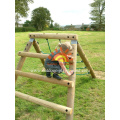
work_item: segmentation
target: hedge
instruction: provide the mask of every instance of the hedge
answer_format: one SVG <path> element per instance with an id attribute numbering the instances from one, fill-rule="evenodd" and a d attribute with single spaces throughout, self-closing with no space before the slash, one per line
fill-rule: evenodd
<path id="1" fill-rule="evenodd" d="M 33 27 L 15 27 L 15 32 L 24 32 L 31 31 L 35 31 L 37 30 Z"/>

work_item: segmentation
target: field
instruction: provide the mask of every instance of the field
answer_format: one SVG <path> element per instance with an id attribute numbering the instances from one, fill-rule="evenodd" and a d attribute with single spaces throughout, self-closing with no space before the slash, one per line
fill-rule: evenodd
<path id="1" fill-rule="evenodd" d="M 74 115 L 74 120 L 104 120 L 105 118 L 105 32 L 97 32 L 77 31 L 43 31 L 40 33 L 66 33 L 77 34 L 79 39 L 78 40 L 89 61 L 95 72 L 97 76 L 97 79 L 92 79 L 90 75 L 81 75 L 77 75 L 76 84 L 75 100 Z M 67 102 L 67 88 L 62 86 L 57 85 L 43 82 L 19 76 L 16 85 L 15 89 L 26 94 L 42 99 L 59 104 L 66 106 Z M 15 116 L 16 120 L 65 120 L 66 115 L 44 107 L 35 104 L 16 97 L 15 103 Z M 15 68 L 20 58 L 21 57 L 17 55 L 18 51 L 23 51 L 26 45 L 29 40 L 28 35 L 29 32 L 18 32 L 20 33 L 15 33 Z M 43 68 L 43 67 L 40 60 L 36 58 L 27 58 L 23 66 L 22 71 L 35 73 L 45 75 L 45 73 L 44 72 L 40 72 Z M 49 53 L 49 48 L 48 48 L 46 40 L 42 39 L 36 39 L 39 43 L 39 45 L 43 52 L 48 53 Z M 49 40 L 50 46 L 51 46 L 51 50 L 54 51 L 55 47 L 58 45 L 59 41 L 55 40 Z M 83 67 L 86 66 L 82 63 L 77 63 L 77 67 Z M 31 46 L 30 52 L 35 52 L 34 48 L 32 47 Z M 64 74 L 60 74 L 63 78 L 67 79 L 67 78 Z M 81 74 L 83 74 L 87 72 L 85 69 L 84 71 L 80 71 Z M 78 55 L 77 60 L 79 61 L 81 60 Z M 64 40 L 61 41 L 64 42 Z"/>

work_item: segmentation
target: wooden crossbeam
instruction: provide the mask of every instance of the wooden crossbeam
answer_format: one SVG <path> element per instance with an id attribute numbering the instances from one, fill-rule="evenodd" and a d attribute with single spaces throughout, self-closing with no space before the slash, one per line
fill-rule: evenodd
<path id="1" fill-rule="evenodd" d="M 50 102 L 40 99 L 37 98 L 23 93 L 16 91 L 15 92 L 15 96 L 26 100 L 37 104 L 40 105 L 44 106 L 48 108 L 50 108 L 57 111 L 68 114 L 71 114 L 72 112 L 72 108 L 71 108 L 57 104 Z"/>
<path id="2" fill-rule="evenodd" d="M 18 54 L 18 56 L 30 57 L 35 58 L 40 58 L 41 60 L 44 59 L 48 58 L 49 54 L 35 53 L 29 52 L 25 52 L 19 51 Z M 69 63 L 73 63 L 72 59 L 71 61 L 70 59 Z"/>
<path id="3" fill-rule="evenodd" d="M 57 39 L 70 40 L 77 40 L 78 38 L 79 37 L 75 34 L 69 34 L 55 33 L 30 33 L 29 36 L 31 38 L 38 38 L 51 39 Z"/>
<path id="4" fill-rule="evenodd" d="M 60 85 L 68 87 L 73 87 L 74 85 L 73 81 L 63 80 L 58 80 L 54 78 L 49 78 L 45 76 L 36 74 L 34 73 L 24 72 L 17 70 L 15 70 L 15 73 L 16 75 L 26 77 L 38 80 L 51 83 Z"/>
<path id="5" fill-rule="evenodd" d="M 33 57 L 34 58 L 46 59 L 49 55 L 50 54 L 45 54 L 37 53 L 25 52 L 23 52 L 19 51 L 18 54 L 18 56 Z"/>

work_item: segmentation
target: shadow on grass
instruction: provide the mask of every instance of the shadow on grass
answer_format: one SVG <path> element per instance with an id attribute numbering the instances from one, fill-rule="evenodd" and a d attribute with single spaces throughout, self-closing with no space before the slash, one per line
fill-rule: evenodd
<path id="1" fill-rule="evenodd" d="M 94 79 L 88 76 L 81 76 L 77 78 L 76 81 L 76 87 L 80 87 L 78 86 L 86 83 L 88 83 L 92 80 L 93 82 Z"/>

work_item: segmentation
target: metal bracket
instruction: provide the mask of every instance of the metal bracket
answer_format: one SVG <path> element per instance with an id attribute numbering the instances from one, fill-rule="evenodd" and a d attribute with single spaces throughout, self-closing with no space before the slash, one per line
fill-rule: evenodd
<path id="1" fill-rule="evenodd" d="M 77 44 L 77 40 L 71 40 L 71 44 Z"/>
<path id="2" fill-rule="evenodd" d="M 31 39 L 28 41 L 32 42 L 36 39 L 32 38 L 29 38 Z"/>

